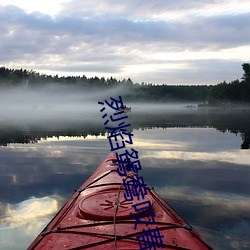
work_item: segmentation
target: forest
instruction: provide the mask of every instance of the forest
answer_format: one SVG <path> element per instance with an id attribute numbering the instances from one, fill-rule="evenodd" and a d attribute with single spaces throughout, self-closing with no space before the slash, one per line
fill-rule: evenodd
<path id="1" fill-rule="evenodd" d="M 241 79 L 237 79 L 230 82 L 225 81 L 214 85 L 171 85 L 165 84 L 159 85 L 155 85 L 151 83 L 134 83 L 130 78 L 121 80 L 118 80 L 112 77 L 106 79 L 103 77 L 92 77 L 88 78 L 84 75 L 80 76 L 64 76 L 60 77 L 57 75 L 54 76 L 45 74 L 41 74 L 33 70 L 19 69 L 11 69 L 3 67 L 0 67 L 0 88 L 13 88 L 17 87 L 22 88 L 33 89 L 54 84 L 61 84 L 77 88 L 85 93 L 92 90 L 96 90 L 100 91 L 104 90 L 108 90 L 115 87 L 122 87 L 125 93 L 121 93 L 123 100 L 136 102 L 137 101 L 159 102 L 163 103 L 168 102 L 175 102 L 179 101 L 188 102 L 199 102 L 201 106 L 215 106 L 239 104 L 250 104 L 250 63 L 242 63 L 243 75 Z"/>

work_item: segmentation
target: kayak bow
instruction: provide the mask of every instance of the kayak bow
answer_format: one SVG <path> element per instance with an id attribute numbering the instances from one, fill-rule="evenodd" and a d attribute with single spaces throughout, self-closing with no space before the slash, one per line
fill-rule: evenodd
<path id="1" fill-rule="evenodd" d="M 144 238 L 138 241 L 137 237 L 145 234 L 145 229 L 158 227 L 158 231 L 162 237 L 161 240 L 163 249 L 190 249 L 194 250 L 203 249 L 212 249 L 189 224 L 174 211 L 172 207 L 163 200 L 151 187 L 147 186 L 147 193 L 144 200 L 150 201 L 152 210 L 155 215 L 154 222 L 150 221 L 151 216 L 146 217 L 148 213 L 142 213 L 139 209 L 136 213 L 132 206 L 140 203 L 136 200 L 128 201 L 124 198 L 125 190 L 122 177 L 118 175 L 117 170 L 118 165 L 115 153 L 110 153 L 88 180 L 77 190 L 71 198 L 37 237 L 27 250 L 37 249 L 112 249 L 155 249 L 151 241 L 144 241 Z M 131 212 L 135 217 L 139 217 L 146 221 L 149 221 L 148 226 L 144 223 L 138 222 L 135 229 L 135 221 L 131 216 Z M 131 179 L 135 174 L 130 171 L 126 179 Z M 147 247 L 143 248 L 142 243 Z"/>

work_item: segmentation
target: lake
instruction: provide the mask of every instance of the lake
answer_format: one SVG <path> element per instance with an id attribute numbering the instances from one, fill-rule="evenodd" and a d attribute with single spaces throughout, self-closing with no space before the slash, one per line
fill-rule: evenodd
<path id="1" fill-rule="evenodd" d="M 157 192 L 189 223 L 201 234 L 208 243 L 216 249 L 250 249 L 250 114 L 250 109 L 198 109 L 197 107 L 181 105 L 152 105 L 144 106 L 133 104 L 132 113 L 128 113 L 127 123 L 132 124 L 127 130 L 133 134 L 133 143 L 132 147 L 138 151 L 142 168 L 140 174 L 149 185 L 154 187 Z M 26 249 L 37 235 L 73 193 L 93 172 L 110 151 L 110 146 L 99 108 L 88 110 L 82 112 L 75 110 L 56 110 L 52 107 L 37 107 L 33 106 L 22 115 L 7 113 L 0 118 L 0 233 L 1 249 Z"/>

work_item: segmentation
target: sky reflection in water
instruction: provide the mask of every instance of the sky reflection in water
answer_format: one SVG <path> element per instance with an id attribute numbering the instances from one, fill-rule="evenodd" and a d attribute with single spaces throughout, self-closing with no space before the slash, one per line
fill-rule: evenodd
<path id="1" fill-rule="evenodd" d="M 141 174 L 150 186 L 154 186 L 157 192 L 168 202 L 217 249 L 250 249 L 250 200 L 249 196 L 250 190 L 249 184 L 250 174 L 250 157 L 249 150 L 239 150 L 238 146 L 242 141 L 241 137 L 228 132 L 223 133 L 211 128 L 160 128 L 156 129 L 141 129 L 133 130 L 133 148 L 138 150 L 142 166 Z M 0 153 L 1 160 L 0 165 L 1 190 L 0 197 L 0 240 L 2 249 L 21 249 L 27 247 L 63 204 L 82 183 L 89 177 L 99 164 L 110 151 L 109 143 L 105 136 L 77 138 L 62 137 L 27 145 L 13 144 L 7 147 L 2 147 Z"/>

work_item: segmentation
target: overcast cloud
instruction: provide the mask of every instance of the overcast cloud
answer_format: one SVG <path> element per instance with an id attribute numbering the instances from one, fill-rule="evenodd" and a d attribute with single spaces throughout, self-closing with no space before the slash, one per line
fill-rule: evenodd
<path id="1" fill-rule="evenodd" d="M 205 1 L 189 0 L 168 1 L 162 0 L 147 0 L 143 1 L 133 0 L 122 1 L 108 0 L 62 1 L 58 0 L 54 2 L 53 11 L 49 7 L 49 1 L 44 1 L 35 5 L 33 1 L 0 0 L 0 65 L 4 67 L 33 69 L 41 73 L 65 75 L 78 75 L 114 77 L 121 79 L 130 77 L 134 82 L 151 82 L 157 84 L 214 84 L 225 80 L 229 81 L 242 77 L 241 63 L 250 62 L 250 4 L 249 0 L 238 1 L 234 0 Z"/>

